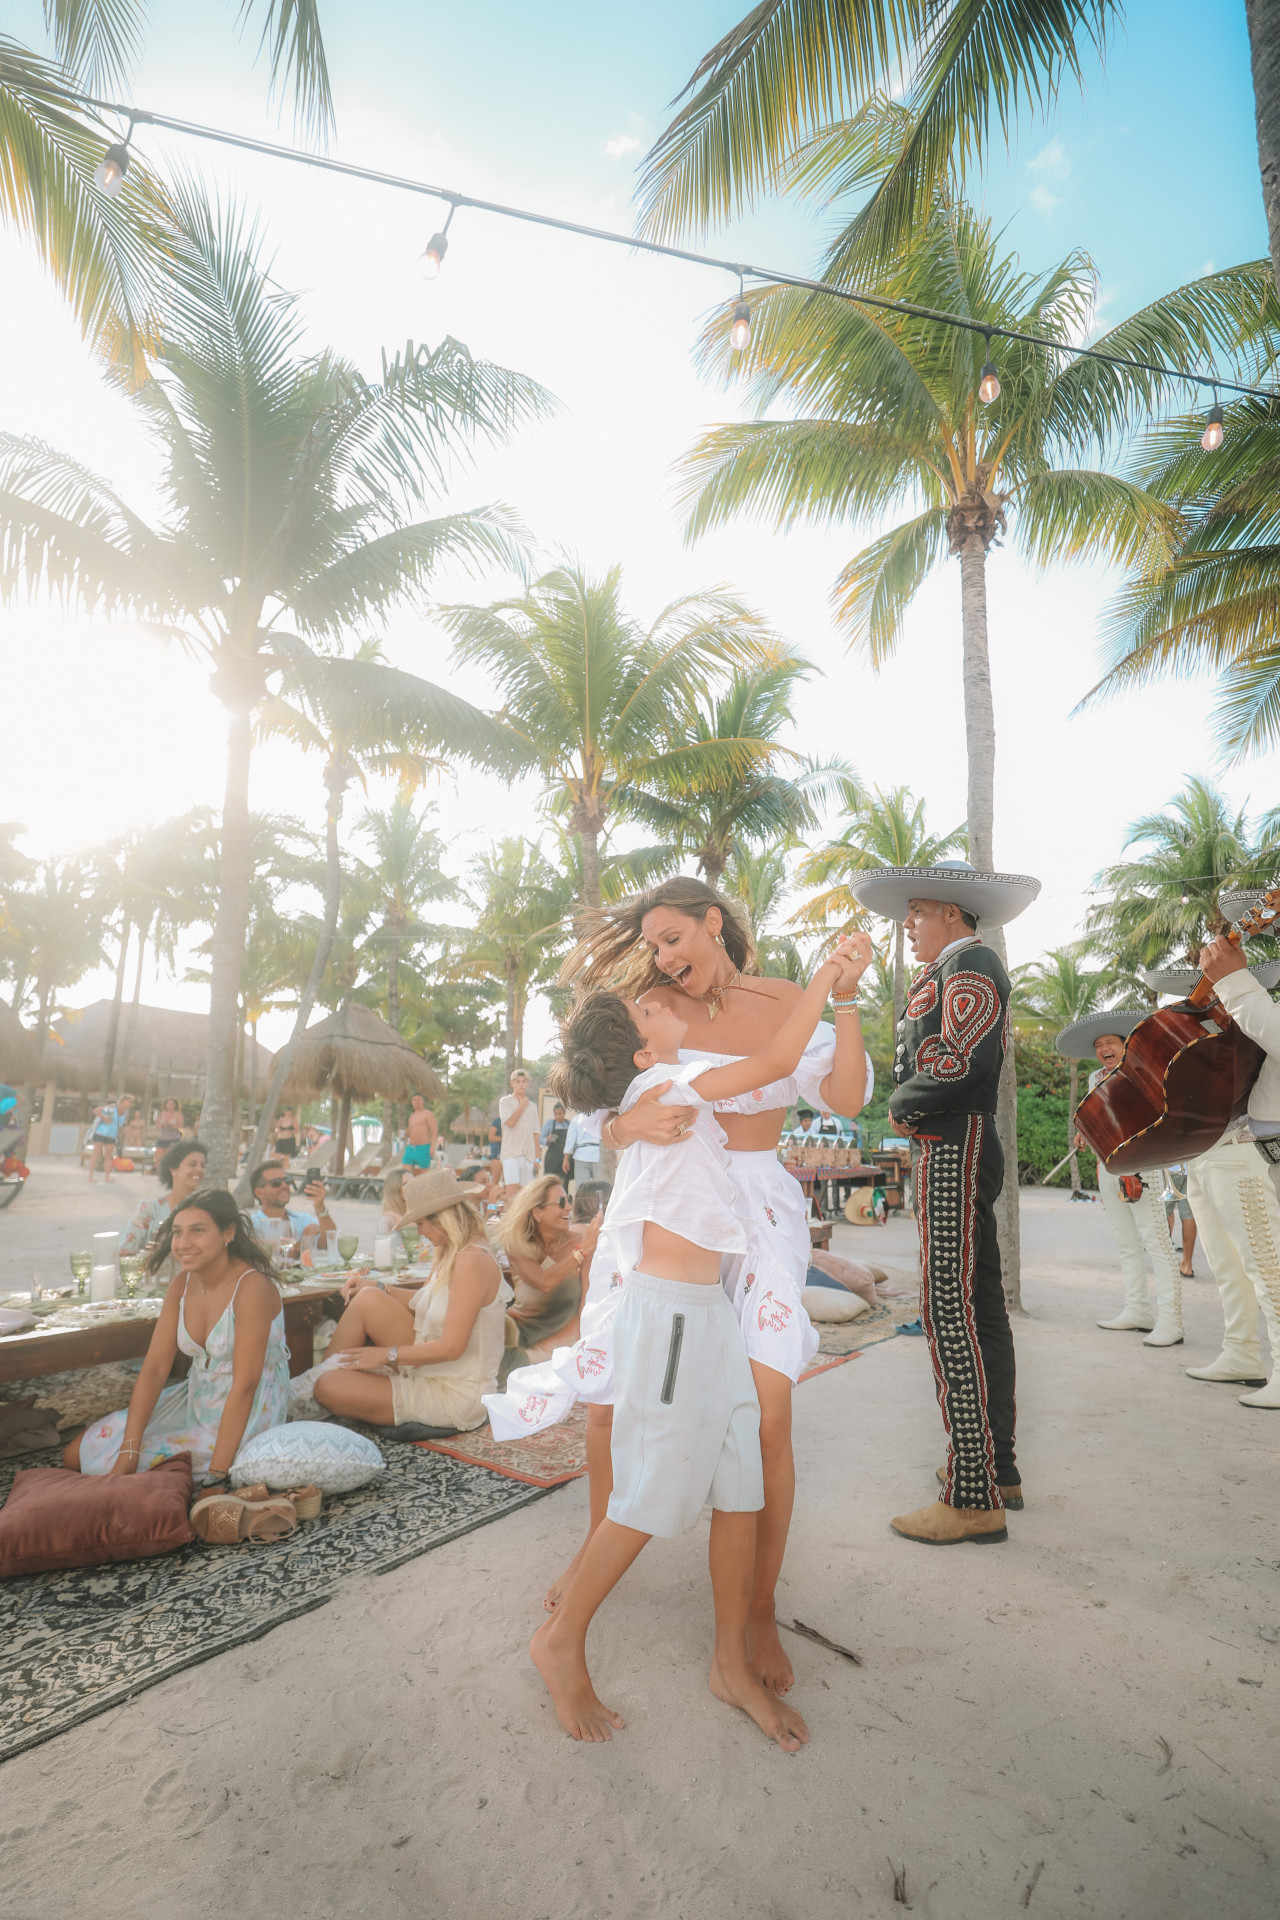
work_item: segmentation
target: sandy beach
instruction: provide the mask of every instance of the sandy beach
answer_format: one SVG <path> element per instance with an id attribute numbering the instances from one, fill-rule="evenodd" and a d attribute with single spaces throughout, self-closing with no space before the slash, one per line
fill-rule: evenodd
<path id="1" fill-rule="evenodd" d="M 591 1646 L 600 1692 L 628 1721 L 609 1747 L 581 1748 L 564 1738 L 525 1652 L 543 1587 L 574 1550 L 586 1511 L 585 1481 L 384 1576 L 354 1580 L 328 1605 L 11 1761 L 1 1772 L 7 1914 L 14 1920 L 286 1916 L 485 1916 L 796 1920 L 900 1912 L 891 1865 L 903 1870 L 909 1911 L 946 1920 L 1020 1915 L 1253 1920 L 1276 1910 L 1278 1648 L 1260 1631 L 1280 1624 L 1273 1481 L 1280 1417 L 1241 1409 L 1232 1390 L 1187 1382 L 1182 1367 L 1213 1356 L 1221 1323 L 1216 1290 L 1204 1277 L 1187 1284 L 1187 1345 L 1162 1352 L 1093 1327 L 1120 1297 L 1102 1209 L 1031 1191 L 1023 1199 L 1026 1317 L 1018 1323 L 1020 1456 L 1028 1500 L 1004 1547 L 929 1549 L 893 1537 L 887 1519 L 932 1497 L 940 1429 L 923 1340 L 899 1337 L 803 1386 L 795 1401 L 799 1497 L 779 1608 L 860 1653 L 862 1667 L 788 1635 L 811 1746 L 787 1758 L 710 1695 L 706 1527 L 649 1548 L 602 1616 Z M 875 1235 L 840 1229 L 840 1245 L 906 1264 L 911 1228 L 899 1221 Z M 38 1239 L 35 1210 L 14 1213 L 11 1227 Z"/>

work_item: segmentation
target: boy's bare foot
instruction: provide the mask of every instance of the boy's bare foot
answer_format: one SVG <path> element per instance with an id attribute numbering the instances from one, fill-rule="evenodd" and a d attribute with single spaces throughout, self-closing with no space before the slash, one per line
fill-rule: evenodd
<path id="1" fill-rule="evenodd" d="M 532 1659 L 547 1686 L 562 1726 L 572 1738 L 589 1742 L 605 1742 L 611 1739 L 613 1729 L 622 1729 L 625 1723 L 622 1717 L 605 1706 L 596 1695 L 584 1660 L 576 1650 L 567 1650 L 554 1644 L 556 1622 L 548 1621 L 533 1636 L 529 1648 Z"/>
<path id="2" fill-rule="evenodd" d="M 543 1607 L 549 1613 L 554 1613 L 559 1606 L 578 1569 L 586 1550 L 590 1535 L 588 1535 L 563 1573 L 549 1588 L 543 1598 Z"/>
<path id="3" fill-rule="evenodd" d="M 717 1698 L 746 1712 L 765 1735 L 786 1752 L 797 1752 L 810 1738 L 804 1719 L 794 1710 L 783 1704 L 766 1687 L 746 1663 L 737 1671 L 726 1670 L 718 1659 L 713 1659 L 709 1680 L 710 1689 Z"/>
<path id="4" fill-rule="evenodd" d="M 779 1697 L 784 1696 L 794 1684 L 795 1677 L 791 1663 L 781 1642 L 775 1619 L 771 1613 L 768 1617 L 752 1615 L 748 1621 L 747 1642 L 751 1666 L 767 1690 Z"/>

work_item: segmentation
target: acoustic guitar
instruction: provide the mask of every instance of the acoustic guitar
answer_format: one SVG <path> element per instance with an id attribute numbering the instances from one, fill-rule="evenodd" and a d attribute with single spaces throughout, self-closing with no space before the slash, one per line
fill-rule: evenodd
<path id="1" fill-rule="evenodd" d="M 1121 1064 L 1084 1097 L 1076 1111 L 1076 1128 L 1107 1170 L 1117 1175 L 1166 1166 L 1209 1150 L 1232 1122 L 1242 1117 L 1265 1056 L 1262 1049 L 1241 1031 L 1217 998 L 1214 984 L 1202 975 L 1185 999 L 1153 1013 L 1129 1033 Z M 1279 885 L 1229 931 L 1227 939 L 1237 947 L 1245 937 L 1273 930 L 1280 912 Z"/>

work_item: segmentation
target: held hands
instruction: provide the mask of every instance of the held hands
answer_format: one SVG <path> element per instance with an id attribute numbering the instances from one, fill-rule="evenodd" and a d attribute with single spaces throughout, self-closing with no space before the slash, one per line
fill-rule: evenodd
<path id="1" fill-rule="evenodd" d="M 1201 949 L 1199 957 L 1201 970 L 1210 981 L 1216 983 L 1232 972 L 1247 970 L 1247 961 L 1239 948 L 1224 938 L 1217 938 Z"/>
<path id="2" fill-rule="evenodd" d="M 855 991 L 864 973 L 875 957 L 869 935 L 859 931 L 840 938 L 826 965 L 836 970 L 831 991 L 839 995 L 847 995 Z"/>

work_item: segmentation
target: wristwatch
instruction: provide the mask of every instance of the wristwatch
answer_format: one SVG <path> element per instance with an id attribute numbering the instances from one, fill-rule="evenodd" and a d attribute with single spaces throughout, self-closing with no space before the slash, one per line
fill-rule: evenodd
<path id="1" fill-rule="evenodd" d="M 398 1345 L 389 1349 L 388 1354 L 387 1364 L 392 1372 L 398 1372 Z"/>

